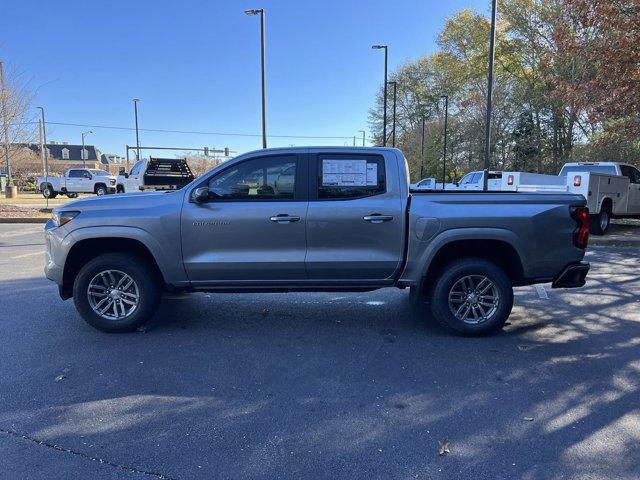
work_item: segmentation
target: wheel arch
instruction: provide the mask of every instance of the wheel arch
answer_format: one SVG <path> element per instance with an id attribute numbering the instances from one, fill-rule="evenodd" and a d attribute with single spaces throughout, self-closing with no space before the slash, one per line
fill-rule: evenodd
<path id="1" fill-rule="evenodd" d="M 436 277 L 445 265 L 456 259 L 467 257 L 489 260 L 504 270 L 513 286 L 526 285 L 527 267 L 523 260 L 524 256 L 513 236 L 513 232 L 499 230 L 495 231 L 491 230 L 472 232 L 462 230 L 457 232 L 443 232 L 442 238 L 436 237 L 425 251 L 421 261 L 421 268 L 419 277 L 412 283 L 418 287 L 417 292 L 422 296 L 429 293 L 429 288 L 433 283 L 428 280 Z"/>
<path id="2" fill-rule="evenodd" d="M 153 253 L 151 248 L 140 239 L 123 236 L 90 236 L 77 240 L 70 248 L 66 256 L 63 272 L 63 279 L 60 291 L 62 297 L 66 299 L 72 296 L 74 280 L 82 267 L 90 260 L 106 253 L 126 253 L 134 255 L 147 263 L 153 275 L 157 276 L 164 288 L 166 284 L 166 274 L 162 270 Z"/>

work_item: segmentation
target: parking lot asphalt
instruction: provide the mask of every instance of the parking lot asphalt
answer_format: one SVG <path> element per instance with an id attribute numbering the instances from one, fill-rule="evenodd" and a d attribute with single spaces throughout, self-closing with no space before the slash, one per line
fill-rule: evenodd
<path id="1" fill-rule="evenodd" d="M 516 306 L 505 330 L 489 338 L 460 338 L 445 332 L 432 321 L 426 307 L 410 307 L 407 291 L 389 289 L 357 294 L 312 293 L 288 294 L 202 294 L 166 299 L 146 332 L 109 336 L 82 323 L 71 301 L 60 301 L 55 285 L 43 278 L 43 225 L 0 225 L 0 478 L 126 478 L 273 478 L 638 479 L 640 474 L 640 252 L 631 248 L 593 248 L 587 255 L 592 267 L 587 286 L 581 290 L 517 289 Z M 447 438 L 450 454 L 439 456 L 440 443 Z"/>

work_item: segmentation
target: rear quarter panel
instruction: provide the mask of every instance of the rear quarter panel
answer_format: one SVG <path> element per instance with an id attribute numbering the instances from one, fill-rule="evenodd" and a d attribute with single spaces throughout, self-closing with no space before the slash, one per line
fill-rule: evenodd
<path id="1" fill-rule="evenodd" d="M 407 262 L 401 281 L 416 285 L 426 273 L 429 264 L 440 248 L 450 242 L 458 240 L 485 239 L 501 240 L 509 243 L 517 252 L 521 260 L 525 279 L 550 278 L 569 262 L 582 260 L 584 251 L 573 246 L 572 239 L 577 224 L 570 216 L 570 207 L 583 206 L 586 202 L 583 197 L 576 195 L 514 193 L 444 192 L 439 193 L 413 194 L 410 205 Z"/>

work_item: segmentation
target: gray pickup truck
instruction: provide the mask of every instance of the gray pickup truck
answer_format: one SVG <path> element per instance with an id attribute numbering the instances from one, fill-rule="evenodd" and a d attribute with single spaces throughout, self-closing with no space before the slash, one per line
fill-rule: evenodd
<path id="1" fill-rule="evenodd" d="M 589 219 L 584 197 L 576 195 L 461 191 L 410 192 L 407 163 L 400 150 L 389 148 L 311 148 L 269 149 L 248 153 L 224 163 L 177 191 L 87 198 L 58 207 L 46 227 L 46 276 L 58 284 L 62 299 L 73 297 L 79 314 L 92 326 L 108 332 L 130 331 L 149 321 L 158 307 L 163 291 L 258 292 L 316 291 L 369 291 L 385 287 L 408 288 L 410 301 L 430 303 L 434 317 L 452 330 L 467 335 L 487 334 L 503 326 L 513 306 L 513 287 L 551 281 L 555 288 L 582 287 L 590 265 L 582 262 L 588 241 Z"/>

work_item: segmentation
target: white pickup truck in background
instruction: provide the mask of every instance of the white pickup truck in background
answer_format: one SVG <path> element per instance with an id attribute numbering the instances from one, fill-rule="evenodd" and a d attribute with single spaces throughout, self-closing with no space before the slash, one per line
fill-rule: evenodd
<path id="1" fill-rule="evenodd" d="M 455 183 L 452 190 L 483 190 L 484 175 L 484 171 L 474 171 L 465 175 L 460 181 Z M 502 181 L 502 172 L 498 171 L 489 171 L 488 178 L 488 191 L 497 191 L 501 189 Z"/>
<path id="2" fill-rule="evenodd" d="M 36 183 L 38 190 L 42 193 L 45 198 L 54 198 L 59 194 L 66 195 L 70 198 L 75 198 L 80 193 L 94 193 L 98 195 L 104 195 L 108 193 L 115 193 L 116 177 L 103 170 L 84 168 L 73 168 L 66 171 L 63 177 L 49 176 L 36 178 Z"/>
<path id="3" fill-rule="evenodd" d="M 604 235 L 609 226 L 611 217 L 640 217 L 640 172 L 635 166 L 613 162 L 576 162 L 565 164 L 557 176 L 524 172 L 503 172 L 501 190 L 544 193 L 553 193 L 564 192 L 581 194 L 586 198 L 588 207 L 591 214 L 592 234 Z"/>
<path id="4" fill-rule="evenodd" d="M 116 192 L 119 193 L 141 192 L 147 190 L 176 190 L 181 188 L 191 182 L 194 178 L 185 158 L 172 158 L 168 159 L 150 157 L 152 158 L 139 160 L 128 172 L 122 172 L 118 175 L 116 185 Z"/>

